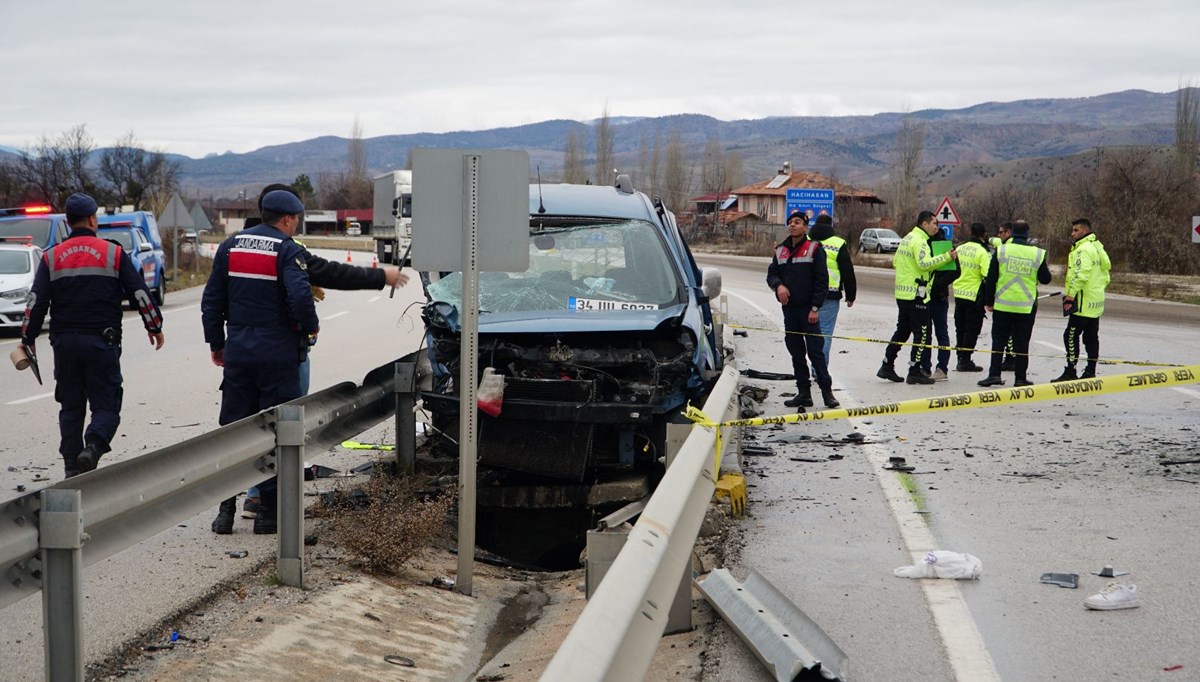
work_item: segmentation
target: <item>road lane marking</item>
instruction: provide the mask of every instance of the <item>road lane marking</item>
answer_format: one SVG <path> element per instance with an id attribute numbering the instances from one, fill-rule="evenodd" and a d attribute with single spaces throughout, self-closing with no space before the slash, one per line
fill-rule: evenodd
<path id="1" fill-rule="evenodd" d="M 769 320 L 777 321 L 777 318 L 771 313 L 767 311 L 746 297 L 731 290 L 726 290 L 724 292 L 736 297 L 752 307 Z M 778 331 L 784 331 L 781 327 Z"/>
<path id="2" fill-rule="evenodd" d="M 192 305 L 176 308 L 171 308 L 169 309 L 163 308 L 161 312 L 165 315 L 171 313 L 190 310 L 200 307 L 201 304 L 197 303 Z"/>
<path id="3" fill-rule="evenodd" d="M 1175 391 L 1188 396 L 1196 398 L 1200 398 L 1200 392 L 1189 389 L 1178 387 L 1170 387 Z"/>
<path id="4" fill-rule="evenodd" d="M 322 318 L 322 321 L 329 321 L 342 316 L 349 314 L 349 311 L 342 311 Z"/>
<path id="5" fill-rule="evenodd" d="M 32 402 L 53 396 L 54 392 L 50 392 L 12 401 L 5 403 L 7 405 L 18 405 Z"/>
<path id="6" fill-rule="evenodd" d="M 382 296 L 374 296 L 368 300 L 368 303 L 372 303 L 382 298 Z"/>

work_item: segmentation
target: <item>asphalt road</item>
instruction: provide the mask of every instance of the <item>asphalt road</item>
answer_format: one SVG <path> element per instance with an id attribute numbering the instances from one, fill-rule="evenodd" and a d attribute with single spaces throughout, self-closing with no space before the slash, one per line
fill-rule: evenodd
<path id="1" fill-rule="evenodd" d="M 87 660 L 94 661 L 225 580 L 247 571 L 255 561 L 274 557 L 275 537 L 250 534 L 251 521 L 239 520 L 233 536 L 214 536 L 208 528 L 216 508 L 84 570 L 84 629 Z M 136 312 L 125 314 L 122 366 L 125 387 L 122 423 L 112 452 L 104 457 L 101 466 L 190 438 L 217 427 L 220 370 L 212 365 L 200 326 L 199 303 L 201 287 L 169 294 L 164 311 L 165 347 L 156 353 L 149 345 Z M 368 371 L 416 349 L 421 337 L 419 309 L 409 305 L 422 297 L 416 279 L 389 299 L 386 291 L 330 292 L 318 306 L 323 331 L 313 353 L 312 389 L 316 390 L 344 380 L 360 381 Z M 0 442 L 0 497 L 15 496 L 18 484 L 31 490 L 61 478 L 62 466 L 57 450 L 57 404 L 53 399 L 51 349 L 44 335 L 39 343 L 46 386 L 38 386 L 29 372 L 16 373 L 8 367 L 0 384 L 0 418 L 5 436 Z M 41 679 L 43 666 L 40 594 L 0 611 L 0 680 Z M 308 460 L 337 468 L 348 468 L 334 456 L 312 454 Z M 248 559 L 236 560 L 223 556 L 230 549 L 248 549 Z M 6 357 L 17 339 L 0 337 L 0 350 Z M 355 264 L 370 266 L 371 253 L 354 253 Z M 317 253 L 344 262 L 346 251 Z"/>
<path id="2" fill-rule="evenodd" d="M 754 568 L 810 616 L 850 655 L 849 674 L 856 680 L 1048 680 L 1147 679 L 1179 664 L 1179 678 L 1194 678 L 1200 667 L 1200 596 L 1195 575 L 1200 546 L 1192 537 L 1200 508 L 1200 465 L 1160 466 L 1159 460 L 1196 458 L 1200 385 L 1011 406 L 751 429 L 752 442 L 770 445 L 775 456 L 747 458 L 750 512 L 729 568 L 740 578 Z M 1114 296 L 1101 325 L 1101 357 L 1188 364 L 1200 364 L 1200 308 Z M 952 372 L 948 382 L 925 387 L 894 384 L 875 378 L 883 353 L 883 345 L 834 340 L 831 370 L 843 407 L 975 391 L 980 375 Z M 778 307 L 764 282 L 766 259 L 701 255 L 700 264 L 721 266 L 733 323 L 778 330 L 782 324 Z M 895 323 L 889 270 L 863 268 L 857 305 L 841 309 L 837 334 L 888 339 Z M 983 577 L 975 581 L 916 581 L 894 577 L 892 571 L 931 549 L 967 552 L 982 559 Z M 740 642 L 720 628 L 705 679 L 772 680 Z M 1063 318 L 1043 312 L 1034 330 L 1030 376 L 1044 383 L 1061 371 Z M 1120 579 L 1139 586 L 1140 608 L 1102 613 L 1083 609 L 1083 601 L 1109 581 L 1090 574 L 1108 564 L 1131 572 Z M 779 333 L 749 330 L 747 338 L 735 338 L 742 368 L 790 373 L 790 363 Z M 795 390 L 789 382 L 750 381 L 771 390 L 765 414 L 784 414 L 783 394 Z M 910 495 L 896 474 L 882 469 L 889 456 L 902 456 L 915 468 Z M 1071 590 L 1038 583 L 1042 572 L 1078 572 L 1081 587 Z M 855 429 L 867 437 L 867 445 L 844 445 L 839 440 Z M 1135 367 L 1104 365 L 1102 375 L 1136 371 Z M 831 453 L 845 458 L 821 462 L 792 461 L 790 457 L 825 459 Z"/>

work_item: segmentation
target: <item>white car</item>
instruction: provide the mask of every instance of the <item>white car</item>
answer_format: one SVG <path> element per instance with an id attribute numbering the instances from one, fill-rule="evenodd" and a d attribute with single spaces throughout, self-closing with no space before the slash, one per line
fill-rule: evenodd
<path id="1" fill-rule="evenodd" d="M 0 329 L 21 329 L 27 301 L 30 294 L 42 250 L 25 242 L 12 241 L 0 238 Z"/>
<path id="2" fill-rule="evenodd" d="M 876 253 L 893 252 L 897 250 L 902 238 L 893 230 L 885 228 L 872 228 L 864 230 L 860 236 L 859 245 L 859 252 L 871 251 Z"/>

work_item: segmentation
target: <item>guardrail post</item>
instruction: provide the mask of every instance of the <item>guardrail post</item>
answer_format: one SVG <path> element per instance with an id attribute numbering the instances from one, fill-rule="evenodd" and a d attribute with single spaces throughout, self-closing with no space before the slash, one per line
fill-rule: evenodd
<path id="1" fill-rule="evenodd" d="M 416 363 L 396 361 L 395 366 L 395 415 L 396 459 L 397 473 L 407 475 L 413 473 L 415 466 L 416 417 L 414 413 L 416 367 Z"/>
<path id="2" fill-rule="evenodd" d="M 305 434 L 303 405 L 282 405 L 276 408 L 276 457 L 278 477 L 278 542 L 277 576 L 282 584 L 297 587 L 303 587 L 303 465 Z"/>
<path id="3" fill-rule="evenodd" d="M 55 682 L 83 680 L 84 664 L 82 626 L 82 603 L 81 586 L 82 564 L 82 546 L 85 539 L 80 490 L 48 490 L 41 491 L 41 510 L 38 517 L 39 543 L 41 549 L 45 672 L 45 679 Z"/>

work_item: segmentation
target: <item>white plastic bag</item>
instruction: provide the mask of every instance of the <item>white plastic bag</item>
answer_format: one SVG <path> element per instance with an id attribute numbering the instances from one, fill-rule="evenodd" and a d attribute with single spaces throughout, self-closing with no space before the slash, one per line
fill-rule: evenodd
<path id="1" fill-rule="evenodd" d="M 908 578 L 977 579 L 982 573 L 982 563 L 978 558 L 970 554 L 939 550 L 927 552 L 921 562 L 915 565 L 899 567 L 894 570 L 894 576 Z"/>
<path id="2" fill-rule="evenodd" d="M 504 389 L 504 377 L 495 373 L 493 368 L 489 367 L 484 369 L 483 374 L 477 394 L 477 404 L 480 410 L 491 416 L 495 417 L 501 414 Z"/>

